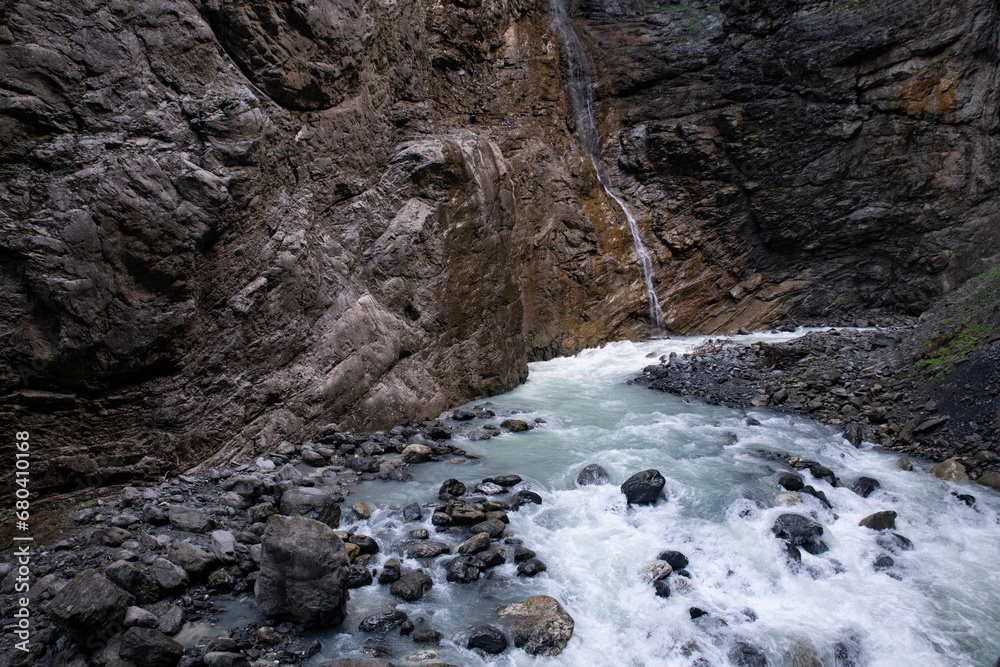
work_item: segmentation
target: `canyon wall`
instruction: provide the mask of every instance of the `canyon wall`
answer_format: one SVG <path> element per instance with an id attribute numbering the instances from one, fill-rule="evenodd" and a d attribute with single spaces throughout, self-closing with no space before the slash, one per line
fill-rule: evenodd
<path id="1" fill-rule="evenodd" d="M 4 0 L 0 5 L 0 337 L 0 421 L 33 433 L 38 490 L 51 493 L 158 476 L 200 462 L 252 457 L 286 439 L 301 440 L 329 421 L 370 428 L 437 412 L 467 399 L 508 390 L 526 377 L 527 362 L 648 333 L 645 296 L 630 236 L 577 143 L 546 1 L 535 0 L 225 2 L 213 0 L 84 1 Z M 606 162 L 640 217 L 640 229 L 657 261 L 657 287 L 673 332 L 722 331 L 789 318 L 833 318 L 848 312 L 914 311 L 997 257 L 997 6 L 989 1 L 826 2 L 620 3 L 609 1 L 571 7 L 593 62 L 596 108 Z"/>

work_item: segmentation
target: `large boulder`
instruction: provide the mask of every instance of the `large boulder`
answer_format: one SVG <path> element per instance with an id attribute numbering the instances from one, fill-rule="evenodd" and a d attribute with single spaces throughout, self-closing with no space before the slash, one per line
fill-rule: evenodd
<path id="1" fill-rule="evenodd" d="M 787 513 L 780 515 L 772 526 L 772 532 L 779 538 L 785 540 L 790 546 L 801 547 L 811 554 L 817 555 L 828 551 L 828 547 L 820 538 L 823 533 L 823 526 L 803 515 Z"/>
<path id="2" fill-rule="evenodd" d="M 268 616 L 288 617 L 312 627 L 336 627 L 344 621 L 348 596 L 349 564 L 344 543 L 329 526 L 314 520 L 300 517 L 273 516 L 268 521 L 262 538 L 260 573 L 255 585 L 255 597 Z"/>
<path id="3" fill-rule="evenodd" d="M 176 667 L 183 654 L 183 646 L 161 632 L 150 628 L 132 627 L 123 635 L 118 652 L 120 657 L 132 663 L 138 667 Z"/>
<path id="4" fill-rule="evenodd" d="M 390 589 L 390 593 L 407 601 L 412 602 L 419 600 L 424 594 L 428 590 L 432 588 L 433 582 L 430 576 L 425 572 L 421 570 L 406 575 L 391 584 Z"/>
<path id="5" fill-rule="evenodd" d="M 186 572 L 195 577 L 200 577 L 205 575 L 218 564 L 218 560 L 212 552 L 187 542 L 173 540 L 167 550 L 167 559 L 183 568 Z"/>
<path id="6" fill-rule="evenodd" d="M 401 454 L 402 461 L 406 463 L 413 464 L 425 462 L 431 459 L 433 455 L 433 450 L 428 446 L 420 444 L 412 444 L 405 447 Z"/>
<path id="7" fill-rule="evenodd" d="M 320 489 L 309 487 L 295 487 L 284 492 L 281 497 L 280 506 L 281 513 L 293 517 L 302 517 L 316 520 L 333 528 L 338 527 L 341 519 L 341 507 L 337 501 L 338 497 Z"/>
<path id="8" fill-rule="evenodd" d="M 477 648 L 489 654 L 498 654 L 503 652 L 508 646 L 508 640 L 502 630 L 492 625 L 484 625 L 476 628 L 471 632 L 467 641 L 466 646 L 471 649 Z"/>
<path id="9" fill-rule="evenodd" d="M 179 505 L 172 505 L 167 511 L 167 516 L 171 525 L 180 530 L 189 532 L 200 533 L 206 533 L 219 527 L 216 521 L 204 511 Z"/>
<path id="10" fill-rule="evenodd" d="M 81 640 L 107 630 L 110 626 L 122 623 L 128 608 L 135 604 L 134 596 L 120 588 L 95 570 L 86 570 L 65 586 L 48 604 L 46 610 L 55 625 L 69 632 Z"/>
<path id="11" fill-rule="evenodd" d="M 594 485 L 601 485 L 609 483 L 610 477 L 606 470 L 598 464 L 589 464 L 580 471 L 576 478 L 576 483 L 579 486 Z"/>
<path id="12" fill-rule="evenodd" d="M 956 457 L 953 457 L 929 467 L 928 472 L 942 480 L 949 481 L 966 481 L 969 479 L 966 468 L 962 461 Z"/>
<path id="13" fill-rule="evenodd" d="M 858 525 L 864 527 L 874 530 L 879 531 L 895 528 L 895 520 L 897 516 L 897 512 L 890 510 L 884 510 L 869 515 L 860 520 Z"/>
<path id="14" fill-rule="evenodd" d="M 574 620 L 554 598 L 544 595 L 537 595 L 529 598 L 522 603 L 508 603 L 498 607 L 497 613 L 507 626 L 515 645 L 534 655 L 555 656 L 562 652 L 573 633 Z"/>
<path id="15" fill-rule="evenodd" d="M 123 560 L 119 560 L 105 568 L 104 575 L 115 584 L 135 597 L 138 605 L 148 604 L 158 601 L 160 597 L 160 587 L 151 575 L 139 566 Z"/>
<path id="16" fill-rule="evenodd" d="M 662 492 L 665 485 L 665 479 L 656 469 L 649 469 L 633 475 L 621 485 L 621 490 L 626 497 L 629 504 L 646 505 L 655 504 Z"/>

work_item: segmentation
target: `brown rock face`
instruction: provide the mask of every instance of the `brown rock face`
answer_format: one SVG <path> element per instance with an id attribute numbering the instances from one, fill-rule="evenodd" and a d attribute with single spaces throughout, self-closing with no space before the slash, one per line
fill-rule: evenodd
<path id="1" fill-rule="evenodd" d="M 373 428 L 511 388 L 526 377 L 526 362 L 648 332 L 646 301 L 630 236 L 577 143 L 547 3 L 540 0 L 393 3 L 161 0 L 98 4 L 17 0 L 0 4 L 0 338 L 0 419 L 33 434 L 35 491 L 66 491 L 161 475 L 195 462 L 253 456 L 285 439 L 302 440 L 328 421 Z M 819 317 L 859 308 L 916 309 L 997 255 L 997 8 L 985 0 L 967 0 L 943 9 L 926 0 L 881 3 L 739 2 L 693 6 L 639 0 L 629 4 L 586 2 L 573 8 L 577 29 L 592 56 L 605 163 L 639 215 L 640 231 L 655 259 L 657 290 L 673 330 L 721 330 L 762 324 L 786 313 Z"/>

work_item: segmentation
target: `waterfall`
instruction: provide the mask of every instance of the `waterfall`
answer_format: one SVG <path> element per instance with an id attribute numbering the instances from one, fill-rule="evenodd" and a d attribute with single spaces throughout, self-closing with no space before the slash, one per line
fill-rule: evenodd
<path id="1" fill-rule="evenodd" d="M 634 244 L 649 306 L 649 320 L 655 334 L 663 330 L 663 313 L 653 285 L 653 262 L 642 240 L 636 219 L 620 192 L 614 187 L 609 174 L 602 166 L 600 139 L 594 118 L 591 71 L 589 60 L 562 0 L 550 0 L 552 26 L 559 38 L 565 52 L 568 88 L 574 112 L 577 136 L 587 155 L 607 196 L 616 203 L 625 216 Z"/>

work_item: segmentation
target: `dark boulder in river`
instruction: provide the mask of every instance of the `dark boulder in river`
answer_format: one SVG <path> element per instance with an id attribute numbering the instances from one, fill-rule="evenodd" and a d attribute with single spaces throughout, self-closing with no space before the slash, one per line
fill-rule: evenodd
<path id="1" fill-rule="evenodd" d="M 576 483 L 578 486 L 597 485 L 601 485 L 609 483 L 610 479 L 609 475 L 605 469 L 597 464 L 589 464 L 580 471 L 576 478 Z"/>
<path id="2" fill-rule="evenodd" d="M 265 613 L 270 616 L 288 617 L 311 627 L 335 627 L 342 623 L 346 614 L 347 588 L 350 570 L 346 549 L 343 542 L 329 526 L 314 520 L 298 517 L 275 516 L 268 520 L 262 539 L 260 573 L 255 585 L 255 596 Z"/>
<path id="3" fill-rule="evenodd" d="M 621 490 L 626 497 L 629 504 L 647 505 L 654 504 L 658 500 L 665 485 L 665 479 L 656 469 L 650 469 L 635 474 L 621 485 Z"/>
<path id="4" fill-rule="evenodd" d="M 772 527 L 772 532 L 779 538 L 785 540 L 790 546 L 801 547 L 811 554 L 817 555 L 828 551 L 828 546 L 819 538 L 823 533 L 823 527 L 819 524 L 806 516 L 788 513 L 780 515 Z"/>
<path id="5" fill-rule="evenodd" d="M 477 628 L 472 631 L 467 642 L 467 647 L 471 649 L 478 648 L 490 654 L 498 654 L 504 651 L 508 646 L 508 641 L 503 631 L 496 627 L 491 625 L 485 625 Z"/>
<path id="6" fill-rule="evenodd" d="M 533 655 L 552 656 L 558 655 L 566 646 L 573 633 L 574 621 L 558 601 L 547 595 L 537 595 L 529 598 L 522 603 L 510 603 L 499 606 L 496 613 L 506 624 L 516 646 Z"/>

